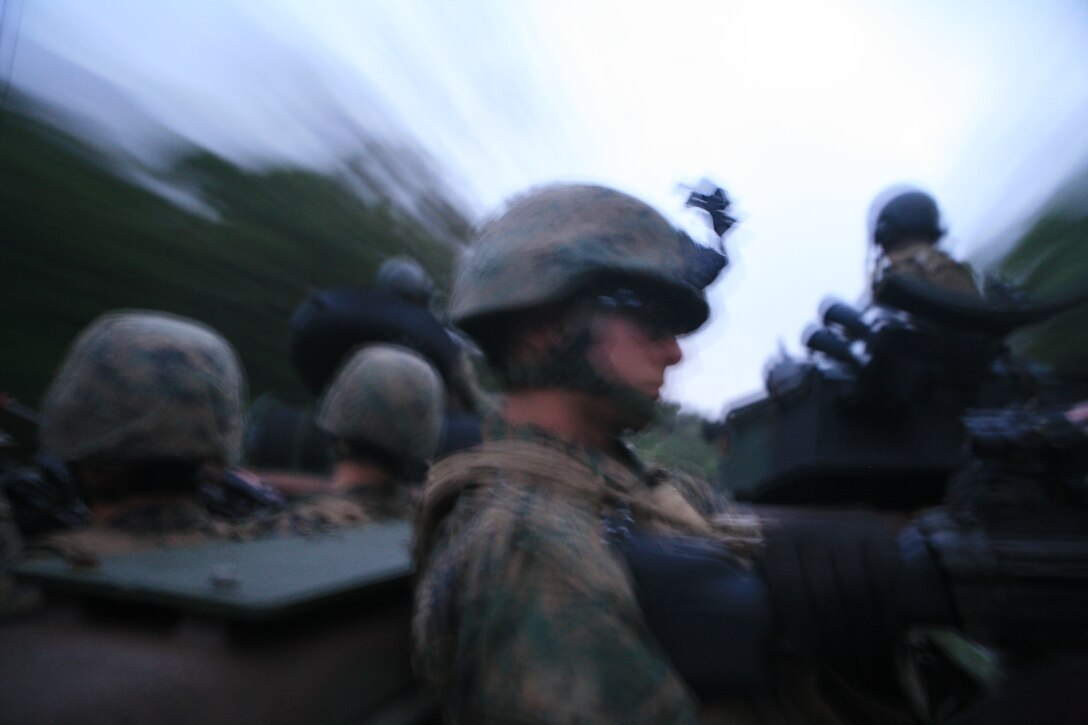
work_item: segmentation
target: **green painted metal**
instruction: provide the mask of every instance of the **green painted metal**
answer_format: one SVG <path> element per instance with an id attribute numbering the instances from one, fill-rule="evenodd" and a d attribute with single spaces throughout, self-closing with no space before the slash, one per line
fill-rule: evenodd
<path id="1" fill-rule="evenodd" d="M 167 606 L 188 612 L 249 621 L 266 621 L 307 611 L 319 606 L 372 592 L 387 586 L 407 583 L 412 573 L 411 526 L 408 522 L 388 522 L 312 537 L 293 536 L 247 542 L 219 543 L 184 549 L 151 551 L 103 558 L 95 568 L 76 567 L 61 559 L 25 562 L 18 567 L 18 574 L 34 581 L 48 591 Z"/>

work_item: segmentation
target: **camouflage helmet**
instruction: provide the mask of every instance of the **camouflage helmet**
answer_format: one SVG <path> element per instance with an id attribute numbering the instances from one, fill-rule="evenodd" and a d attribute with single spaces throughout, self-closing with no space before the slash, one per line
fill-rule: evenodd
<path id="1" fill-rule="evenodd" d="M 433 280 L 417 261 L 408 256 L 397 256 L 384 261 L 376 273 L 374 287 L 378 290 L 391 294 L 418 305 L 426 307 L 434 294 L 435 286 Z"/>
<path id="2" fill-rule="evenodd" d="M 439 443 L 445 404 L 443 383 L 438 373 L 426 359 L 408 348 L 386 344 L 375 344 L 362 347 L 350 356 L 324 394 L 317 420 L 318 425 L 336 437 L 350 441 L 360 441 L 402 461 L 425 461 L 432 457 Z"/>
<path id="3" fill-rule="evenodd" d="M 705 321 L 709 313 L 703 289 L 716 276 L 721 264 L 710 277 L 697 273 L 704 250 L 647 204 L 613 189 L 590 185 L 564 184 L 537 188 L 514 200 L 504 214 L 486 224 L 460 264 L 451 293 L 450 320 L 474 336 L 496 315 L 565 300 L 600 279 L 615 279 L 652 285 L 669 295 L 677 316 L 677 332 L 691 332 Z"/>
<path id="4" fill-rule="evenodd" d="M 158 312 L 136 311 L 102 315 L 85 329 L 74 342 L 44 398 L 42 409 L 41 440 L 43 448 L 69 462 L 90 457 L 125 461 L 155 458 L 214 459 L 232 463 L 238 457 L 243 429 L 242 402 L 245 384 L 240 363 L 231 345 L 211 329 L 194 321 Z"/>

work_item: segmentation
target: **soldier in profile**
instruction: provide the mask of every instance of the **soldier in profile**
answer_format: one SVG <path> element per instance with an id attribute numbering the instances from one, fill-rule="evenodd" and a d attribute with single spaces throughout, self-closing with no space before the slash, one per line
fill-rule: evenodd
<path id="1" fill-rule="evenodd" d="M 926 282 L 944 291 L 977 299 L 982 296 L 973 271 L 965 264 L 957 261 L 936 246 L 944 234 L 936 201 L 927 193 L 906 187 L 894 187 L 877 196 L 871 206 L 871 240 L 879 255 L 873 278 L 874 289 L 886 276 L 903 275 Z"/>
<path id="2" fill-rule="evenodd" d="M 74 342 L 45 396 L 42 409 L 41 448 L 61 460 L 90 512 L 89 524 L 46 534 L 30 542 L 33 553 L 52 552 L 80 559 L 157 547 L 173 547 L 244 536 L 244 529 L 230 517 L 212 513 L 201 490 L 222 491 L 230 469 L 239 456 L 243 428 L 242 401 L 246 382 L 237 356 L 231 345 L 213 330 L 195 321 L 159 312 L 133 311 L 103 315 L 86 328 Z"/>
<path id="3" fill-rule="evenodd" d="M 647 204 L 610 188 L 584 185 L 557 185 L 529 191 L 483 229 L 459 270 L 451 294 L 450 319 L 475 339 L 500 377 L 506 395 L 503 418 L 486 427 L 484 443 L 438 461 L 430 470 L 417 527 L 419 570 L 414 627 L 416 657 L 422 675 L 433 684 L 450 723 L 537 722 L 694 723 L 697 705 L 642 620 L 628 569 L 604 540 L 609 526 L 712 535 L 716 528 L 707 518 L 725 504 L 710 488 L 642 464 L 623 442 L 622 435 L 650 423 L 666 369 L 682 358 L 676 337 L 698 328 L 709 315 L 703 288 L 725 264 L 722 258 L 710 275 L 693 275 L 700 248 Z"/>
<path id="4" fill-rule="evenodd" d="M 412 487 L 421 481 L 441 439 L 445 398 L 441 376 L 423 356 L 402 346 L 374 344 L 360 347 L 348 359 L 323 396 L 316 423 L 332 437 L 335 462 L 328 491 L 300 500 L 291 513 L 306 521 L 333 528 L 376 520 L 412 517 L 414 509 Z"/>

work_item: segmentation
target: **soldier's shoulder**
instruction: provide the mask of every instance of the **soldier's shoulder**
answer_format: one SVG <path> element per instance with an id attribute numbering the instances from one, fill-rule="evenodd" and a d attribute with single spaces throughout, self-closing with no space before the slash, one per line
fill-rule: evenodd
<path id="1" fill-rule="evenodd" d="M 530 480 L 508 480 L 479 491 L 474 496 L 475 500 L 465 508 L 475 508 L 475 518 L 479 523 L 509 530 L 521 536 L 561 537 L 583 532 L 587 527 L 593 528 L 598 520 L 595 502 L 587 498 L 570 495 L 568 491 L 560 491 L 541 482 Z"/>
<path id="2" fill-rule="evenodd" d="M 362 524 L 372 520 L 372 515 L 361 503 L 346 494 L 319 493 L 307 496 L 290 506 L 287 512 L 280 516 L 280 520 L 290 520 L 301 533 L 317 532 Z"/>
<path id="3" fill-rule="evenodd" d="M 590 547 L 599 546 L 602 533 L 599 497 L 582 496 L 570 487 L 564 488 L 555 481 L 554 457 L 546 458 L 546 470 L 540 471 L 527 463 L 528 456 L 518 456 L 518 462 L 507 466 L 502 463 L 516 453 L 533 452 L 529 448 L 510 450 L 504 447 L 499 455 L 457 454 L 453 462 L 444 462 L 435 468 L 424 495 L 422 520 L 435 520 L 435 510 L 449 509 L 442 517 L 435 541 L 440 558 L 458 567 L 487 562 L 497 570 L 506 570 L 508 562 L 546 561 L 575 563 Z M 425 533 L 430 528 L 425 524 L 421 528 Z"/>
<path id="4" fill-rule="evenodd" d="M 704 479 L 681 470 L 652 466 L 648 470 L 648 477 L 652 485 L 669 485 L 676 489 L 692 507 L 704 516 L 710 517 L 728 509 L 734 502 L 731 496 L 712 485 Z"/>
<path id="5" fill-rule="evenodd" d="M 541 486 L 529 486 L 510 483 L 475 492 L 460 499 L 445 520 L 432 563 L 489 573 L 508 582 L 524 574 L 530 578 L 540 571 L 568 574 L 585 571 L 603 550 L 601 520 L 588 508 Z"/>

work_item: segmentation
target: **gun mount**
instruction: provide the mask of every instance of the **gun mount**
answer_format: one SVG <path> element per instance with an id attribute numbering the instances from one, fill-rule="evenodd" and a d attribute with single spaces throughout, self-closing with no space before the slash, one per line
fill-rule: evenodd
<path id="1" fill-rule="evenodd" d="M 1088 300 L 1088 287 L 1042 302 L 989 303 L 938 290 L 916 280 L 892 275 L 877 290 L 873 306 L 861 311 L 839 301 L 823 305 L 823 326 L 806 333 L 807 359 L 781 359 L 767 370 L 765 396 L 732 410 L 712 431 L 721 437 L 723 455 L 718 482 L 742 500 L 779 504 L 862 505 L 905 511 L 939 502 L 953 470 L 969 455 L 963 416 L 968 409 L 1055 405 L 1088 397 L 1088 381 L 1064 379 L 1031 362 L 1012 357 L 1005 338 L 1020 327 L 1040 322 Z"/>

